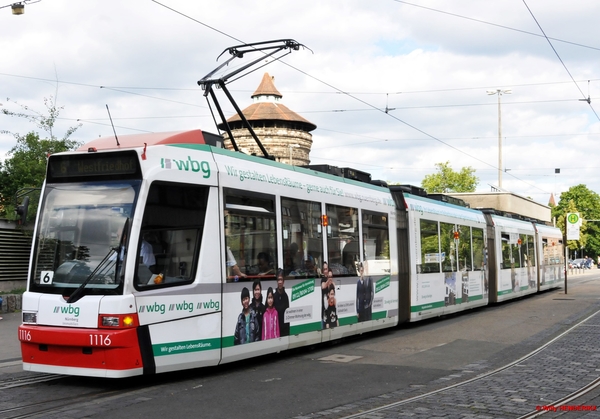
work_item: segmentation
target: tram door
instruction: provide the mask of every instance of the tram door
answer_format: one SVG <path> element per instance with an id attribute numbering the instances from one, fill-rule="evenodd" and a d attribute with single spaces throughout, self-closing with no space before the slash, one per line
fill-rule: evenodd
<path id="1" fill-rule="evenodd" d="M 146 369 L 151 362 L 157 373 L 186 368 L 190 368 L 217 364 L 220 359 L 221 336 L 220 332 L 222 307 L 220 257 L 218 242 L 219 231 L 217 188 L 200 185 L 156 181 L 151 184 L 143 212 L 139 236 L 131 241 L 136 253 L 133 282 L 141 328 L 147 330 L 148 344 L 151 348 L 152 361 L 144 360 Z"/>

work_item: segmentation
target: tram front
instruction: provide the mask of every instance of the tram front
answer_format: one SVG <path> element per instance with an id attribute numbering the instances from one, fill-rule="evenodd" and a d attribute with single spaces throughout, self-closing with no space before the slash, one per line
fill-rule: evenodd
<path id="1" fill-rule="evenodd" d="M 136 151 L 56 155 L 49 158 L 47 178 L 41 199 L 32 252 L 27 293 L 23 297 L 23 323 L 19 331 L 25 370 L 85 375 L 107 375 L 104 369 L 108 363 L 116 371 L 122 371 L 127 375 L 139 374 L 143 364 L 136 329 L 138 323 L 133 296 L 124 297 L 124 276 L 133 214 L 142 179 L 138 157 Z"/>

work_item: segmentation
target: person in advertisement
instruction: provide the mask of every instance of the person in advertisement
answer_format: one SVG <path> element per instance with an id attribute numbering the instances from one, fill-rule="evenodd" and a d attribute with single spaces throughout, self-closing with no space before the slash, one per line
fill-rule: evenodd
<path id="1" fill-rule="evenodd" d="M 337 313 L 336 305 L 335 292 L 335 286 L 332 284 L 328 289 L 328 305 L 326 309 L 324 314 L 323 321 L 326 329 L 330 329 L 339 326 L 339 321 Z"/>
<path id="2" fill-rule="evenodd" d="M 280 337 L 279 322 L 277 310 L 275 309 L 274 302 L 274 292 L 271 286 L 267 289 L 266 300 L 266 308 L 263 316 L 262 329 L 262 340 L 272 339 Z"/>
<path id="3" fill-rule="evenodd" d="M 358 322 L 368 321 L 372 319 L 372 305 L 374 297 L 374 291 L 372 277 L 364 278 L 364 267 L 362 263 L 359 263 L 359 269 L 360 277 L 357 283 L 356 312 L 357 311 Z"/>
<path id="4" fill-rule="evenodd" d="M 250 307 L 250 294 L 248 288 L 244 287 L 241 293 L 241 297 L 242 311 L 238 317 L 234 334 L 234 345 L 239 345 L 260 340 L 260 333 L 259 335 L 260 327 L 256 314 Z"/>
<path id="5" fill-rule="evenodd" d="M 258 322 L 259 326 L 262 327 L 263 321 L 263 317 L 265 310 L 265 305 L 263 304 L 262 289 L 261 281 L 259 279 L 255 279 L 253 283 L 253 296 L 251 304 L 251 309 L 255 312 Z M 259 329 L 258 335 L 260 340 L 261 333 Z"/>
<path id="6" fill-rule="evenodd" d="M 274 305 L 277 311 L 278 315 L 278 320 L 280 333 L 281 337 L 288 336 L 290 332 L 290 326 L 289 322 L 285 322 L 285 312 L 289 306 L 289 298 L 285 290 L 284 285 L 284 276 L 283 269 L 279 269 L 277 272 L 277 289 L 274 294 Z"/>
<path id="7" fill-rule="evenodd" d="M 333 280 L 333 272 L 329 268 L 328 264 L 325 260 L 323 263 L 321 282 L 322 298 L 322 313 L 321 317 L 325 320 L 325 311 L 328 306 L 328 298 L 329 288 L 334 285 Z M 325 329 L 325 321 L 323 319 L 322 323 L 322 328 Z"/>

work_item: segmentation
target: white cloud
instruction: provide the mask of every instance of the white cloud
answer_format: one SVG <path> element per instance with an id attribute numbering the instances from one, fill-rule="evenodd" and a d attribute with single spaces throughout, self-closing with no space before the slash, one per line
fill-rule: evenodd
<path id="1" fill-rule="evenodd" d="M 600 97 L 598 47 L 600 6 L 588 1 L 567 4 L 554 0 L 528 0 L 527 4 L 548 36 L 570 42 L 551 41 L 573 78 L 580 83 L 576 86 L 545 38 L 524 32 L 542 33 L 522 1 L 484 2 L 474 0 L 402 2 L 393 0 L 365 1 L 244 2 L 237 0 L 214 2 L 161 1 L 166 7 L 149 0 L 71 2 L 64 0 L 43 1 L 26 6 L 24 16 L 11 16 L 9 8 L 0 10 L 0 103 L 14 111 L 16 106 L 6 98 L 42 111 L 44 98 L 58 94 L 58 104 L 64 107 L 58 130 L 83 122 L 75 137 L 83 141 L 112 133 L 106 110 L 107 103 L 120 136 L 141 131 L 160 131 L 199 128 L 216 131 L 197 81 L 217 65 L 216 57 L 230 45 L 291 37 L 311 49 L 293 52 L 280 63 L 274 63 L 228 86 L 242 108 L 250 104 L 250 95 L 256 88 L 265 70 L 274 76 L 284 104 L 319 126 L 313 133 L 312 163 L 331 163 L 372 172 L 375 178 L 419 184 L 424 175 L 435 172 L 435 163 L 449 161 L 456 170 L 468 165 L 476 169 L 482 191 L 497 183 L 498 145 L 497 96 L 487 96 L 486 89 L 512 89 L 513 93 L 502 98 L 503 166 L 510 170 L 502 177 L 504 187 L 547 204 L 550 192 L 559 192 L 581 183 L 600 192 L 600 179 L 594 157 L 600 127 L 595 100 Z M 0 115 L 0 128 L 23 133 L 33 128 L 21 120 Z M 12 136 L 0 135 L 0 155 L 15 145 Z M 582 99 L 590 93 L 592 108 Z"/>

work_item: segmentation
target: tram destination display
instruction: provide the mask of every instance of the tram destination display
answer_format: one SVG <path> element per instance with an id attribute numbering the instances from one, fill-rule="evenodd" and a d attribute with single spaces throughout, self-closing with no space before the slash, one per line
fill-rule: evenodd
<path id="1" fill-rule="evenodd" d="M 140 174 L 139 162 L 136 153 L 107 153 L 95 154 L 60 156 L 51 156 L 49 160 L 48 169 L 48 178 L 56 180 L 70 178 L 104 176 L 135 176 Z"/>

